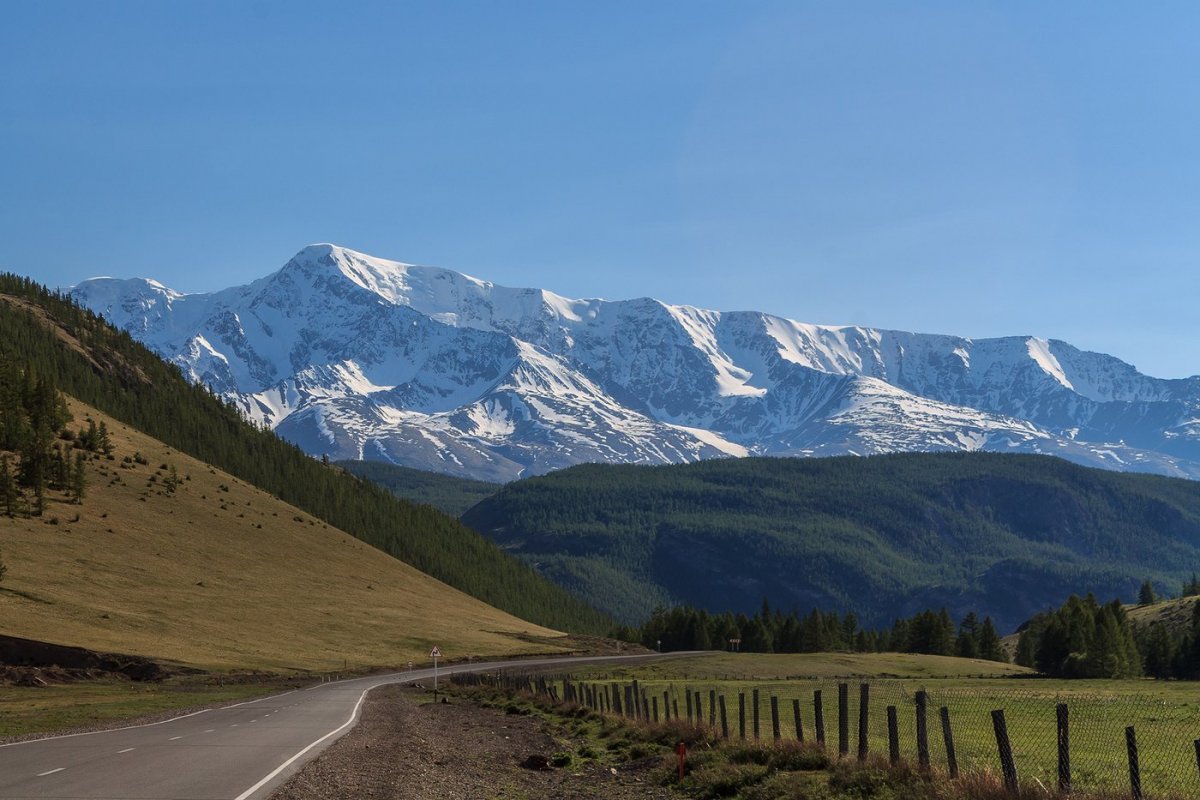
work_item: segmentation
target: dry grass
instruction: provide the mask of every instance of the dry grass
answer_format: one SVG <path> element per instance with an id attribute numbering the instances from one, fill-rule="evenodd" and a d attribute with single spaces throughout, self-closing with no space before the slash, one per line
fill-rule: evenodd
<path id="1" fill-rule="evenodd" d="M 116 458 L 88 461 L 88 494 L 82 506 L 55 497 L 43 518 L 0 518 L 0 550 L 9 569 L 0 587 L 0 632 L 105 651 L 136 654 L 211 669 L 264 669 L 278 671 L 322 671 L 426 661 L 430 647 L 438 643 L 447 658 L 556 651 L 555 645 L 522 641 L 518 636 L 558 637 L 553 632 L 494 609 L 325 524 L 263 492 L 73 401 L 74 429 L 92 419 L 108 423 Z M 182 482 L 173 494 L 165 491 L 163 465 L 174 466 Z M 125 463 L 137 453 L 149 463 Z"/>

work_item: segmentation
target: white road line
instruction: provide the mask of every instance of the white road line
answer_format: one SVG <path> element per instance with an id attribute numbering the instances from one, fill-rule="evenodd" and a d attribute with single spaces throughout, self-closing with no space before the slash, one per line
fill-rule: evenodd
<path id="1" fill-rule="evenodd" d="M 161 725 L 209 712 L 215 709 L 203 709 L 201 710 L 169 719 L 151 723 L 98 730 L 64 735 L 52 736 L 5 744 L 0 744 L 0 748 L 13 747 L 66 738 L 72 738 L 82 736 L 94 735 Z"/>
<path id="2" fill-rule="evenodd" d="M 208 729 L 204 731 L 204 733 L 208 733 L 215 732 L 215 729 Z"/>
<path id="3" fill-rule="evenodd" d="M 13 747 L 52 740 L 109 733 L 113 732 L 161 725 L 216 710 L 222 710 L 258 702 L 268 699 L 282 697 L 294 693 L 299 690 L 291 690 L 280 694 L 266 696 L 257 699 L 227 706 L 220 706 L 200 710 L 169 719 L 155 722 L 70 734 L 51 736 L 4 744 L 0 744 L 0 748 Z"/>
<path id="4" fill-rule="evenodd" d="M 238 723 L 234 723 L 229 726 L 231 727 L 238 727 L 239 725 Z"/>
<path id="5" fill-rule="evenodd" d="M 131 747 L 118 751 L 118 754 L 122 754 L 130 752 L 134 750 L 136 748 Z"/>
<path id="6" fill-rule="evenodd" d="M 60 772 L 65 770 L 65 768 L 56 768 L 43 773 L 39 773 L 37 777 L 42 777 L 50 775 L 55 773 Z"/>
<path id="7" fill-rule="evenodd" d="M 170 736 L 169 741 L 174 741 L 183 738 L 182 736 L 174 736 L 176 737 L 171 737 Z"/>
<path id="8" fill-rule="evenodd" d="M 315 747 L 353 724 L 356 718 L 368 692 L 374 687 L 370 687 L 362 692 L 348 720 L 337 728 L 311 743 L 291 757 L 257 783 L 235 798 L 235 800 L 246 800 L 289 766 Z"/>

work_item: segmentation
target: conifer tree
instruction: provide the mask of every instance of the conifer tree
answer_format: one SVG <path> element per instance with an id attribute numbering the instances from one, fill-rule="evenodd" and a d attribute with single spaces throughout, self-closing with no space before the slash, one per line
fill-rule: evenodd
<path id="1" fill-rule="evenodd" d="M 17 487 L 13 476 L 9 468 L 7 455 L 0 455 L 0 494 L 3 500 L 6 515 L 10 517 L 15 516 L 17 503 Z"/>
<path id="2" fill-rule="evenodd" d="M 73 498 L 77 503 L 82 501 L 85 495 L 86 487 L 85 454 L 81 452 L 76 454 L 74 465 L 71 474 L 70 491 Z"/>
<path id="3" fill-rule="evenodd" d="M 978 632 L 978 643 L 979 657 L 986 660 L 1008 663 L 1008 658 L 1004 650 L 1001 641 L 990 616 L 986 616 Z"/>
<path id="4" fill-rule="evenodd" d="M 1156 597 L 1153 586 L 1150 580 L 1146 579 L 1140 588 L 1138 596 L 1138 605 L 1149 605 L 1156 602 Z"/>

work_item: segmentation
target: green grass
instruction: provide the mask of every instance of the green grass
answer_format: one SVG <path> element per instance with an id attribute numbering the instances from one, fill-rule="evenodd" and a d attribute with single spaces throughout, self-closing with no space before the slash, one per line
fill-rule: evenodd
<path id="1" fill-rule="evenodd" d="M 172 710 L 220 705 L 287 690 L 288 686 L 280 681 L 220 686 L 181 679 L 154 683 L 135 683 L 123 680 L 102 680 L 37 687 L 0 687 L 0 737 L 39 733 L 49 734 L 74 728 L 102 725 Z"/>
<path id="2" fill-rule="evenodd" d="M 1193 683 L 1148 681 L 1070 681 L 1023 677 L 970 677 L 981 662 L 892 655 L 825 654 L 810 656 L 721 655 L 669 661 L 606 671 L 602 669 L 578 670 L 577 677 L 623 681 L 635 678 L 662 707 L 664 691 L 686 713 L 686 691 L 700 692 L 704 719 L 709 717 L 709 690 L 725 696 L 731 737 L 738 737 L 738 695 L 746 696 L 746 737 L 753 739 L 753 689 L 759 689 L 760 736 L 767 741 L 772 737 L 770 697 L 778 698 L 783 739 L 794 739 L 792 700 L 799 700 L 806 739 L 814 739 L 814 691 L 822 692 L 826 746 L 838 748 L 838 681 L 832 668 L 845 665 L 849 684 L 848 727 L 851 758 L 857 753 L 859 685 L 864 680 L 870 684 L 868 742 L 873 754 L 887 753 L 886 706 L 897 706 L 902 757 L 916 762 L 916 691 L 928 691 L 928 729 L 933 766 L 945 769 L 946 758 L 938 710 L 944 706 L 949 710 L 960 769 L 997 772 L 999 767 L 990 711 L 1004 709 L 1019 773 L 1024 780 L 1037 780 L 1052 788 L 1057 781 L 1056 703 L 1067 703 L 1070 709 L 1072 762 L 1077 787 L 1119 790 L 1128 786 L 1124 728 L 1135 725 L 1141 754 L 1142 783 L 1149 794 L 1170 791 L 1200 793 L 1200 783 L 1192 741 L 1200 735 L 1200 693 Z"/>

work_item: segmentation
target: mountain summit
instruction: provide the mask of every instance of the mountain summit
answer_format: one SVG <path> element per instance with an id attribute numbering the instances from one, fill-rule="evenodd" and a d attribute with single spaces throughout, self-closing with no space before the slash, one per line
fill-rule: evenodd
<path id="1" fill-rule="evenodd" d="M 351 459 L 377 459 L 449 474 L 504 481 L 583 462 L 674 463 L 722 456 L 859 454 L 980 450 L 1053 454 L 1090 466 L 1200 478 L 1200 377 L 1176 380 L 1153 379 L 1114 357 L 1079 350 L 1064 342 L 1027 337 L 981 339 L 801 323 L 758 312 L 717 312 L 645 298 L 621 301 L 573 300 L 545 290 L 505 288 L 455 271 L 380 259 L 329 243 L 305 247 L 280 270 L 252 283 L 207 294 L 180 294 L 153 280 L 97 278 L 76 285 L 70 295 L 177 364 L 191 380 L 205 383 L 256 422 L 270 426 L 311 453 Z"/>

